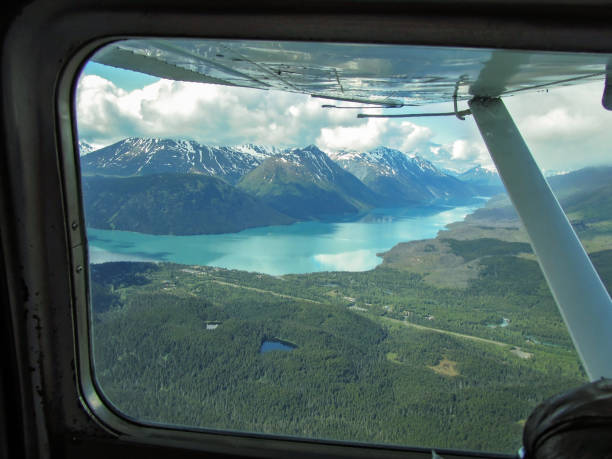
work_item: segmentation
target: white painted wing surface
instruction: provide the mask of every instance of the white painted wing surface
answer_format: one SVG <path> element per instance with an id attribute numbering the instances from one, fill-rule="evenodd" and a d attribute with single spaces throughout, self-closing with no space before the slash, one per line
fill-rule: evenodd
<path id="1" fill-rule="evenodd" d="M 140 72 L 168 79 L 297 92 L 332 99 L 394 106 L 417 105 L 451 101 L 455 95 L 458 100 L 468 100 L 475 96 L 490 97 L 507 96 L 520 91 L 535 90 L 605 79 L 607 55 L 414 46 L 300 42 L 182 39 L 139 39 L 119 41 L 106 46 L 96 53 L 92 60 L 99 63 Z"/>

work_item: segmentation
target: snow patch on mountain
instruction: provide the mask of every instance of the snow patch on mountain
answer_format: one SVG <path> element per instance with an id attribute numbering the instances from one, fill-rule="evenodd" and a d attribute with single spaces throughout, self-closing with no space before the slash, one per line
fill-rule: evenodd
<path id="1" fill-rule="evenodd" d="M 80 156 L 84 156 L 88 154 L 101 148 L 103 147 L 99 145 L 92 144 L 83 140 L 79 140 L 78 145 L 79 154 Z"/>
<path id="2" fill-rule="evenodd" d="M 403 174 L 415 175 L 429 175 L 444 176 L 445 174 L 437 168 L 429 161 L 416 154 L 408 155 L 398 150 L 382 146 L 379 146 L 371 150 L 363 152 L 353 151 L 340 151 L 330 154 L 330 157 L 345 169 L 350 170 L 359 177 L 359 166 L 367 168 L 370 170 L 375 170 L 378 175 L 395 176 Z"/>
<path id="3" fill-rule="evenodd" d="M 313 178 L 319 181 L 329 180 L 332 181 L 337 174 L 337 166 L 327 154 L 314 145 L 310 145 L 302 148 L 299 147 L 287 149 L 276 154 L 275 158 L 284 162 L 289 163 L 297 167 L 303 167 L 311 173 Z"/>
<path id="4" fill-rule="evenodd" d="M 277 155 L 281 153 L 286 150 L 275 147 L 253 144 L 243 144 L 230 147 L 236 151 L 251 155 L 262 161 L 271 156 Z"/>
<path id="5" fill-rule="evenodd" d="M 414 202 L 426 202 L 439 199 L 462 198 L 469 197 L 471 190 L 468 186 L 455 178 L 438 169 L 434 164 L 415 153 L 406 154 L 398 150 L 382 146 L 364 152 L 354 151 L 338 151 L 330 156 L 344 169 L 354 175 L 386 199 L 392 205 Z"/>

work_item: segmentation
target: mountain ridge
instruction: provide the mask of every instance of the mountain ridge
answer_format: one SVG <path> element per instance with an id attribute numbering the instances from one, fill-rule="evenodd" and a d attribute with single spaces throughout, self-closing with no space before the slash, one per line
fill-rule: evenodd
<path id="1" fill-rule="evenodd" d="M 124 177 L 166 173 L 192 173 L 219 177 L 230 183 L 234 184 L 244 175 L 256 167 L 267 157 L 276 153 L 280 150 L 273 147 L 253 146 L 245 145 L 234 147 L 224 147 L 204 145 L 194 141 L 150 138 L 129 138 L 92 152 L 81 158 L 82 175 L 104 175 Z"/>
<path id="2" fill-rule="evenodd" d="M 326 153 L 314 145 L 284 149 L 253 144 L 246 144 L 229 147 L 203 145 L 191 140 L 147 138 L 129 138 L 81 156 L 81 165 L 84 184 L 95 183 L 97 192 L 117 201 L 115 213 L 102 217 L 107 204 L 100 199 L 86 199 L 86 204 L 98 227 L 122 229 L 145 232 L 184 231 L 206 233 L 219 232 L 222 221 L 227 225 L 227 233 L 253 226 L 266 226 L 300 220 L 308 220 L 355 214 L 376 207 L 393 207 L 428 204 L 434 202 L 464 202 L 476 193 L 474 188 L 441 171 L 430 162 L 416 155 L 411 157 L 400 151 L 381 146 L 366 152 L 352 152 Z M 208 209 L 209 221 L 202 220 L 202 228 L 177 229 L 178 224 L 161 223 L 169 215 L 191 221 L 190 216 L 180 212 L 182 204 L 170 193 L 170 189 L 193 201 L 194 186 L 202 190 L 204 179 L 196 186 L 192 176 L 214 178 L 223 182 L 227 187 L 208 179 L 210 195 L 199 192 L 197 209 Z M 232 213 L 230 204 L 219 202 L 219 196 L 230 197 L 231 204 L 244 211 L 239 201 L 249 202 L 254 209 L 260 209 L 260 218 L 244 217 L 251 214 Z M 127 203 L 112 187 L 121 187 L 134 199 L 138 195 L 141 200 Z M 113 181 L 112 178 L 134 179 L 162 175 L 169 176 L 165 179 Z M 124 212 L 129 208 L 133 215 L 140 215 L 148 223 L 139 224 Z M 165 190 L 143 190 L 144 183 L 157 187 L 171 187 Z M 178 209 L 173 213 L 170 203 Z M 154 194 L 159 201 L 150 200 Z"/>
<path id="3" fill-rule="evenodd" d="M 398 150 L 381 146 L 365 152 L 346 151 L 333 154 L 332 158 L 344 169 L 352 173 L 375 192 L 382 196 L 386 205 L 406 205 L 431 202 L 437 200 L 461 199 L 468 198 L 475 194 L 473 189 L 456 178 L 444 173 L 429 161 L 417 155 L 410 157 Z"/>
<path id="4" fill-rule="evenodd" d="M 487 194 L 495 194 L 503 192 L 504 188 L 502 181 L 497 171 L 487 169 L 479 165 L 469 169 L 457 175 L 457 178 L 475 187 L 479 192 Z"/>
<path id="5" fill-rule="evenodd" d="M 267 159 L 258 167 L 242 178 L 238 185 L 239 188 L 261 199 L 276 210 L 296 218 L 309 219 L 331 214 L 341 214 L 354 213 L 376 206 L 379 197 L 356 177 L 342 169 L 325 153 L 313 144 L 303 148 L 293 148 Z"/>

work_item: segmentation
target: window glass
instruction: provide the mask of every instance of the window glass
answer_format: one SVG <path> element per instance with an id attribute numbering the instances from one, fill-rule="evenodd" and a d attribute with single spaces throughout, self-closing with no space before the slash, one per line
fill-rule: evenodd
<path id="1" fill-rule="evenodd" d="M 127 416 L 148 423 L 310 438 L 514 453 L 520 448 L 522 427 L 531 411 L 543 399 L 586 382 L 586 376 L 524 232 L 471 117 L 459 119 L 473 88 L 487 83 L 483 67 L 496 59 L 495 51 L 291 43 L 142 40 L 117 43 L 99 51 L 83 69 L 76 95 L 83 200 L 88 237 L 94 374 L 106 399 Z M 600 105 L 602 81 L 581 86 L 516 94 L 507 104 L 609 289 L 612 254 L 610 130 L 605 128 L 610 116 Z M 540 64 L 559 79 L 580 76 L 602 79 L 596 58 L 541 55 Z M 542 79 L 524 64 L 504 83 L 520 89 Z M 450 112 L 452 116 L 413 118 L 358 118 L 356 114 L 382 114 Z M 505 62 L 530 57 L 508 52 Z"/>

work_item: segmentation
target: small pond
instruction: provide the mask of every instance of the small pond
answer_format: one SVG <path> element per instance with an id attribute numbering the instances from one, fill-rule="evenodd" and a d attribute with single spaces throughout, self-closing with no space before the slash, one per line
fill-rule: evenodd
<path id="1" fill-rule="evenodd" d="M 266 340 L 262 342 L 259 352 L 263 354 L 264 353 L 272 351 L 290 351 L 294 350 L 297 346 L 287 342 L 278 340 Z"/>

